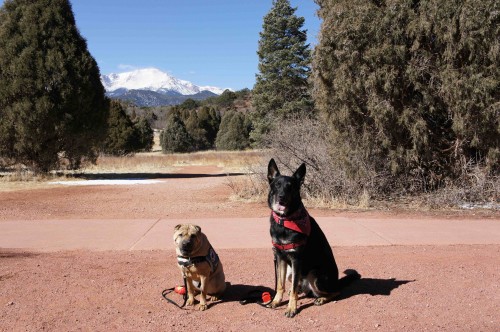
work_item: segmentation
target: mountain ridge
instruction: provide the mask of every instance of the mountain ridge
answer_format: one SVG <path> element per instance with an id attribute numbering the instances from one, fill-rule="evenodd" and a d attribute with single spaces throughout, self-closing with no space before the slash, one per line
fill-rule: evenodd
<path id="1" fill-rule="evenodd" d="M 160 93 L 166 93 L 170 91 L 174 91 L 184 95 L 191 95 L 205 91 L 209 91 L 220 96 L 225 89 L 212 86 L 198 86 L 189 81 L 178 79 L 173 76 L 158 69 L 152 67 L 119 73 L 113 73 L 105 75 L 101 75 L 101 80 L 107 92 L 111 92 L 119 89 L 136 90 L 143 90 L 154 91 Z"/>
<path id="2" fill-rule="evenodd" d="M 113 99 L 118 99 L 130 101 L 141 107 L 146 106 L 154 106 L 177 105 L 188 99 L 202 100 L 214 96 L 222 94 L 225 89 L 211 86 L 199 86 L 187 81 L 178 79 L 156 68 L 144 68 L 132 71 L 117 73 L 113 73 L 105 75 L 101 75 L 101 81 L 106 91 L 106 95 Z"/>

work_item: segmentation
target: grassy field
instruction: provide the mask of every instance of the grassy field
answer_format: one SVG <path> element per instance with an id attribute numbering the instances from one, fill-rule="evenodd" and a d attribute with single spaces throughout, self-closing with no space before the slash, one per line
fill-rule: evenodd
<path id="1" fill-rule="evenodd" d="M 0 173 L 0 190 L 10 190 L 31 189 L 52 186 L 51 181 L 63 181 L 84 174 L 156 173 L 170 173 L 180 166 L 218 166 L 225 172 L 252 173 L 266 163 L 266 153 L 262 151 L 209 151 L 181 154 L 164 154 L 158 151 L 148 153 L 138 153 L 133 155 L 117 157 L 113 156 L 100 156 L 95 165 L 89 164 L 76 171 L 67 171 L 63 170 L 55 171 L 45 175 L 35 174 L 22 168 L 15 169 Z M 242 185 L 232 181 L 229 185 L 233 188 L 238 188 Z"/>
<path id="2" fill-rule="evenodd" d="M 217 166 L 222 168 L 226 171 L 243 171 L 247 168 L 257 165 L 264 160 L 265 153 L 258 151 L 207 151 L 191 153 L 166 154 L 157 151 L 149 153 L 140 153 L 130 156 L 121 157 L 103 156 L 99 158 L 96 165 L 89 165 L 81 170 L 81 172 L 102 172 L 106 173 L 111 172 L 145 172 L 160 173 L 170 171 L 173 167 L 180 166 L 194 165 L 203 166 Z"/>

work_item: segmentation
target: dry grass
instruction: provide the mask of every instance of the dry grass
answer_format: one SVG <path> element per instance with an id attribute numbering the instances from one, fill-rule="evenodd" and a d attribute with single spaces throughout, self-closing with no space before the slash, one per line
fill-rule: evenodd
<path id="1" fill-rule="evenodd" d="M 195 165 L 200 166 L 217 166 L 222 168 L 226 171 L 240 171 L 250 166 L 261 162 L 263 153 L 260 151 L 202 151 L 204 152 L 169 154 L 164 154 L 160 152 L 140 153 L 130 156 L 119 157 L 107 156 L 102 156 L 98 158 L 96 165 L 89 165 L 80 171 L 87 173 L 115 173 L 126 172 L 147 173 L 145 172 L 158 173 L 163 173 L 171 171 L 174 167 Z"/>
<path id="2" fill-rule="evenodd" d="M 172 172 L 175 167 L 196 165 L 199 166 L 217 166 L 222 168 L 226 172 L 239 172 L 244 173 L 251 172 L 250 168 L 262 163 L 265 153 L 261 151 L 208 151 L 185 154 L 165 154 L 158 151 L 149 153 L 139 153 L 134 155 L 121 157 L 107 156 L 100 156 L 95 165 L 89 164 L 76 171 L 55 171 L 48 174 L 36 174 L 23 167 L 18 166 L 0 173 L 0 191 L 41 188 L 51 186 L 50 182 L 63 180 L 76 174 L 144 173 L 165 173 Z"/>
<path id="3" fill-rule="evenodd" d="M 0 173 L 0 191 L 26 190 L 27 189 L 37 189 L 49 187 L 54 186 L 50 182 L 54 181 L 58 181 L 62 179 L 62 177 L 56 174 L 36 174 L 32 172 L 25 169 L 17 168 L 10 172 L 4 172 Z"/>
<path id="4" fill-rule="evenodd" d="M 268 192 L 268 185 L 266 180 L 261 173 L 257 172 L 250 168 L 248 168 L 245 176 L 241 177 L 233 178 L 229 177 L 227 181 L 227 185 L 231 188 L 232 192 L 230 199 L 234 201 L 255 202 L 261 202 L 266 200 Z"/>

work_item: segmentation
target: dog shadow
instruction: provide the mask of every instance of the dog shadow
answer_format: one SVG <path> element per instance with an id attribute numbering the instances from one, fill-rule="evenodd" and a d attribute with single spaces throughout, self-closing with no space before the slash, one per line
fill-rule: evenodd
<path id="1" fill-rule="evenodd" d="M 392 291 L 403 285 L 417 281 L 415 280 L 398 280 L 395 278 L 384 279 L 368 278 L 362 278 L 355 281 L 351 284 L 342 290 L 340 294 L 336 297 L 331 300 L 334 301 L 339 301 L 344 300 L 357 295 L 362 295 L 367 294 L 373 296 L 390 296 Z M 314 301 L 302 305 L 299 309 L 299 311 L 305 309 L 314 305 Z"/>
<path id="2" fill-rule="evenodd" d="M 403 285 L 417 281 L 415 280 L 398 280 L 395 278 L 384 279 L 370 278 L 362 278 L 357 280 L 342 290 L 340 294 L 331 301 L 340 301 L 358 295 L 368 294 L 372 296 L 390 296 L 392 291 Z M 263 292 L 268 292 L 274 295 L 274 289 L 264 286 L 237 284 L 232 284 L 228 283 L 224 296 L 219 300 L 209 304 L 209 308 L 220 303 L 229 302 L 238 302 L 243 305 L 251 303 L 262 302 L 261 296 Z M 311 302 L 300 305 L 299 312 L 314 305 L 314 302 L 311 297 Z M 289 302 L 286 300 L 280 305 L 284 306 Z M 301 296 L 301 299 L 308 298 L 305 296 Z"/>
<path id="3" fill-rule="evenodd" d="M 348 288 L 347 286 L 335 300 L 342 300 L 357 295 L 368 294 L 372 296 L 389 296 L 393 290 L 399 287 L 408 283 L 414 282 L 417 280 L 397 280 L 396 278 L 384 279 L 366 278 L 362 278 L 352 283 Z"/>
<path id="4" fill-rule="evenodd" d="M 274 289 L 265 286 L 261 286 L 238 284 L 232 284 L 228 282 L 227 287 L 223 296 L 219 300 L 209 303 L 209 307 L 215 306 L 220 303 L 233 302 L 238 302 L 243 305 L 247 304 L 252 303 L 262 302 L 262 293 L 267 292 L 274 294 Z"/>

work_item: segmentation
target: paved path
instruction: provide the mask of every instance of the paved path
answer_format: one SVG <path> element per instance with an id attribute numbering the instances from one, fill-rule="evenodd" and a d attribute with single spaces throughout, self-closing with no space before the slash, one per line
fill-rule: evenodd
<path id="1" fill-rule="evenodd" d="M 215 248 L 270 248 L 269 226 L 266 218 L 209 219 L 186 219 L 137 219 L 121 220 L 117 219 L 95 220 L 36 220 L 30 221 L 8 220 L 0 221 L 0 248 L 16 248 L 40 251 L 81 250 L 136 250 L 173 249 L 172 235 L 174 226 L 180 223 L 188 222 L 200 225 Z M 487 244 L 500 244 L 500 220 L 457 220 L 429 219 L 423 220 L 377 219 L 342 217 L 318 217 L 318 222 L 332 246 L 418 245 Z"/>

